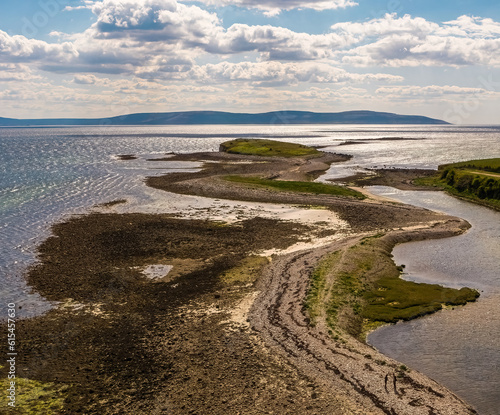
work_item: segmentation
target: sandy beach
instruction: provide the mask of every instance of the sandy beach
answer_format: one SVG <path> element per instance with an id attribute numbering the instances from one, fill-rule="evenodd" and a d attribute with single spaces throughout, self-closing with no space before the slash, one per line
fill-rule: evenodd
<path id="1" fill-rule="evenodd" d="M 189 160 L 206 162 L 199 173 L 176 173 L 147 179 L 146 184 L 168 197 L 171 193 L 238 202 L 238 219 L 230 221 L 213 220 L 208 209 L 205 218 L 192 219 L 187 211 L 172 214 L 120 213 L 126 203 L 110 203 L 91 213 L 54 226 L 53 235 L 39 247 L 39 263 L 30 269 L 26 279 L 32 288 L 58 305 L 46 314 L 18 322 L 20 372 L 24 378 L 39 382 L 47 393 L 38 399 L 39 409 L 64 414 L 368 414 L 475 414 L 475 410 L 452 392 L 418 372 L 384 356 L 345 330 L 336 338 L 331 335 L 324 314 L 312 325 L 304 306 L 312 271 L 329 252 L 347 252 L 365 238 L 382 232 L 387 256 L 396 243 L 432 238 L 444 238 L 464 232 L 469 226 L 462 220 L 415 207 L 379 200 L 270 190 L 256 186 L 246 186 L 223 179 L 229 175 L 250 175 L 282 180 L 310 180 L 319 176 L 331 163 L 344 161 L 346 156 L 330 154 L 315 158 L 271 158 L 228 154 L 223 152 L 168 156 L 168 160 Z M 291 206 L 320 214 L 288 216 L 287 220 L 250 214 L 245 202 L 275 206 Z"/>

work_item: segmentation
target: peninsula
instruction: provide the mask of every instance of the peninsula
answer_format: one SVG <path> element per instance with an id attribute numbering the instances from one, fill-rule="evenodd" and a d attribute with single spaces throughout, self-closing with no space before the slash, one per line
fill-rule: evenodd
<path id="1" fill-rule="evenodd" d="M 223 223 L 210 207 L 204 219 L 190 217 L 192 211 L 181 211 L 176 215 L 126 212 L 126 200 L 111 201 L 88 214 L 53 226 L 53 235 L 39 247 L 39 261 L 26 275 L 31 288 L 58 305 L 46 314 L 18 322 L 20 380 L 24 391 L 18 397 L 26 413 L 89 414 L 256 414 L 260 413 L 377 414 L 477 414 L 474 409 L 451 391 L 423 375 L 383 355 L 364 342 L 364 334 L 380 324 L 414 318 L 441 309 L 445 304 L 462 305 L 475 300 L 479 293 L 466 287 L 460 290 L 403 281 L 390 255 L 394 244 L 414 240 L 449 237 L 464 232 L 469 226 L 466 221 L 412 206 L 375 199 L 347 187 L 313 182 L 333 163 L 345 161 L 349 156 L 322 152 L 314 148 L 265 140 L 240 139 L 222 144 L 220 152 L 168 155 L 164 160 L 205 162 L 197 173 L 180 172 L 147 179 L 147 185 L 158 190 L 160 197 L 204 196 L 203 200 L 223 200 L 224 208 L 234 207 Z M 295 212 L 295 217 L 265 217 L 264 211 Z"/>

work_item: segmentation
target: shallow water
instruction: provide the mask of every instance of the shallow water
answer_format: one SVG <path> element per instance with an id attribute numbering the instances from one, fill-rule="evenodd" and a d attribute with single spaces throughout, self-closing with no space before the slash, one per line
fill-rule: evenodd
<path id="1" fill-rule="evenodd" d="M 373 186 L 371 192 L 408 203 L 443 212 L 466 219 L 473 227 L 463 235 L 445 239 L 416 242 L 399 245 L 393 251 L 395 263 L 406 265 L 404 278 L 419 282 L 435 283 L 455 287 L 469 286 L 480 290 L 481 296 L 477 302 L 412 321 L 384 327 L 371 334 L 367 341 L 383 353 L 416 369 L 447 386 L 476 407 L 482 415 L 500 415 L 500 213 L 480 206 L 458 200 L 440 192 L 408 192 L 380 186 Z"/>

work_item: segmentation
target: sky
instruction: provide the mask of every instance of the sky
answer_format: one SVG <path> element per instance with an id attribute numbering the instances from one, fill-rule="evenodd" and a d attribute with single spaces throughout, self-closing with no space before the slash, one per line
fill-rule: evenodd
<path id="1" fill-rule="evenodd" d="M 103 117 L 142 112 L 162 112 L 196 110 L 214 110 L 251 113 L 287 110 L 330 112 L 369 110 L 429 116 L 457 124 L 500 124 L 500 8 L 497 1 L 448 0 L 201 0 L 196 2 L 176 0 L 25 0 L 18 2 L 0 0 L 0 117 L 18 118 Z"/>

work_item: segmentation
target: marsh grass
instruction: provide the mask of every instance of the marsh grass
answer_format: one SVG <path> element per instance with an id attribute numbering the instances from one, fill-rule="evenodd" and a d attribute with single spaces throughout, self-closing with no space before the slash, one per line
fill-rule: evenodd
<path id="1" fill-rule="evenodd" d="M 307 311 L 312 325 L 314 326 L 318 317 L 321 315 L 325 307 L 326 282 L 327 276 L 333 265 L 339 260 L 340 254 L 338 251 L 332 254 L 331 254 L 324 260 L 320 263 L 318 267 L 314 269 L 310 279 L 310 284 L 304 304 L 304 307 Z"/>
<path id="2" fill-rule="evenodd" d="M 472 169 L 481 170 L 500 173 L 500 158 L 491 158 L 489 159 L 485 159 L 471 160 L 462 162 L 447 164 L 440 166 L 440 170 L 448 168 L 465 169 Z"/>
<path id="3" fill-rule="evenodd" d="M 418 283 L 389 277 L 378 280 L 375 289 L 367 292 L 363 296 L 366 303 L 363 313 L 363 317 L 372 321 L 381 321 L 390 323 L 394 323 L 400 320 L 409 320 L 420 316 L 438 311 L 442 309 L 444 305 L 465 305 L 468 301 L 472 301 L 476 299 L 478 295 L 477 291 L 467 288 L 456 289 L 443 287 L 439 285 Z"/>
<path id="4" fill-rule="evenodd" d="M 353 197 L 359 199 L 365 199 L 365 196 L 361 193 L 345 187 L 315 182 L 293 181 L 284 181 L 265 179 L 257 177 L 240 176 L 230 175 L 223 178 L 228 181 L 251 185 L 257 186 L 279 191 L 297 192 L 346 197 Z"/>
<path id="5" fill-rule="evenodd" d="M 401 320 L 410 320 L 442 309 L 444 305 L 463 305 L 470 301 L 474 301 L 479 295 L 478 291 L 468 288 L 457 289 L 443 287 L 439 285 L 419 283 L 404 280 L 400 278 L 400 271 L 393 261 L 391 253 L 393 245 L 381 233 L 364 239 L 356 245 L 344 251 L 342 255 L 336 253 L 326 257 L 313 272 L 306 308 L 312 318 L 319 315 L 318 304 L 326 304 L 327 323 L 333 330 L 340 329 L 362 340 L 370 330 L 386 323 L 394 323 Z M 334 281 L 329 290 L 324 282 L 329 278 Z M 315 299 L 326 298 L 322 303 Z"/>

